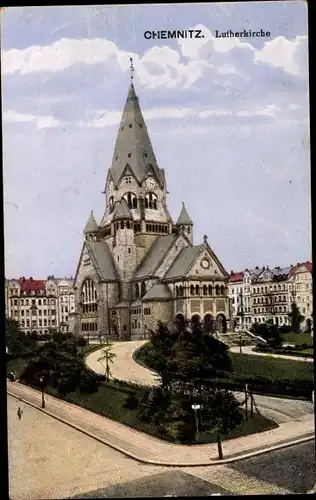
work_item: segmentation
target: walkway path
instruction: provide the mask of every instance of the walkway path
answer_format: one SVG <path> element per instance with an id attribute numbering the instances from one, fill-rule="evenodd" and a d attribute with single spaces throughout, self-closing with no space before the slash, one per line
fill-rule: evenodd
<path id="1" fill-rule="evenodd" d="M 242 347 L 242 354 L 248 354 L 256 356 L 265 356 L 277 358 L 303 362 L 304 361 L 313 363 L 315 359 L 301 356 L 292 356 L 288 355 L 276 354 L 260 352 L 253 351 L 253 346 L 246 346 Z M 234 346 L 229 349 L 231 352 L 236 353 L 240 353 L 240 347 L 238 346 Z"/>
<path id="2" fill-rule="evenodd" d="M 309 415 L 295 421 L 283 423 L 276 429 L 252 435 L 229 440 L 223 443 L 224 461 L 217 461 L 217 444 L 194 445 L 192 446 L 173 444 L 166 442 L 104 417 L 77 406 L 48 395 L 45 396 L 46 402 L 45 410 L 40 409 L 41 401 L 41 393 L 21 384 L 8 382 L 8 393 L 27 402 L 47 414 L 52 416 L 126 455 L 139 461 L 154 465 L 187 467 L 200 465 L 205 466 L 228 463 L 244 458 L 257 455 L 275 448 L 287 446 L 291 443 L 308 440 L 314 438 L 314 419 Z"/>
<path id="3" fill-rule="evenodd" d="M 135 362 L 133 358 L 133 353 L 147 341 L 134 341 L 132 342 L 121 342 L 113 343 L 113 347 L 112 351 L 116 354 L 113 364 L 111 364 L 111 369 L 112 377 L 121 380 L 148 386 L 159 385 L 159 376 L 155 373 Z M 306 417 L 313 418 L 314 410 L 314 406 L 312 402 L 259 395 L 255 395 L 255 402 L 260 412 L 265 416 L 274 420 L 278 423 L 283 423 Z M 101 355 L 101 350 L 92 352 L 85 360 L 90 369 L 98 373 L 105 373 L 105 369 L 104 362 L 98 360 Z M 240 393 L 236 392 L 235 395 L 240 401 L 244 401 L 244 393 Z"/>

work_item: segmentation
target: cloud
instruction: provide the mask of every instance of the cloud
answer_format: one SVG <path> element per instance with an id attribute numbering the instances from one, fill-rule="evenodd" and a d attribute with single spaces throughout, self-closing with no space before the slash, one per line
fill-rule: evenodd
<path id="1" fill-rule="evenodd" d="M 36 116 L 28 114 L 19 113 L 13 110 L 8 110 L 3 113 L 3 118 L 5 122 L 12 123 L 24 123 L 28 122 L 35 123 L 37 129 L 51 128 L 59 126 L 63 124 L 51 116 Z"/>
<path id="2" fill-rule="evenodd" d="M 260 107 L 251 108 L 247 110 L 232 112 L 234 111 L 217 108 L 212 108 L 200 110 L 192 108 L 156 108 L 143 110 L 143 116 L 146 121 L 154 120 L 169 119 L 182 120 L 186 118 L 190 118 L 205 119 L 213 117 L 252 117 L 259 116 L 272 118 L 282 111 L 282 109 L 273 104 Z M 76 122 L 77 126 L 93 128 L 101 128 L 120 124 L 121 116 L 122 116 L 121 112 L 111 111 L 99 111 L 100 116 L 97 118 L 86 122 L 80 121 Z"/>
<path id="3" fill-rule="evenodd" d="M 295 76 L 307 76 L 308 70 L 308 55 L 307 36 L 298 36 L 293 40 L 289 40 L 282 36 L 278 37 L 265 43 L 263 48 L 259 51 L 255 51 L 254 60 L 256 63 L 260 62 L 276 68 L 282 68 L 285 72 Z"/>
<path id="4" fill-rule="evenodd" d="M 205 38 L 197 39 L 177 39 L 176 49 L 167 46 L 155 46 L 146 51 L 142 56 L 122 50 L 113 42 L 103 38 L 81 39 L 63 38 L 49 45 L 44 46 L 36 45 L 21 49 L 12 49 L 2 52 L 2 71 L 4 75 L 12 75 L 17 73 L 23 75 L 38 73 L 57 73 L 68 69 L 76 65 L 83 65 L 90 66 L 100 64 L 104 65 L 104 74 L 111 70 L 111 78 L 117 74 L 128 71 L 131 56 L 133 58 L 137 77 L 143 87 L 152 89 L 161 87 L 168 88 L 189 87 L 211 72 L 224 76 L 231 75 L 238 77 L 243 76 L 250 63 L 253 67 L 258 62 L 273 68 L 282 68 L 286 73 L 296 76 L 307 76 L 307 36 L 300 36 L 291 41 L 281 36 L 266 42 L 261 50 L 257 50 L 249 43 L 237 38 L 217 38 L 204 25 L 198 25 L 191 28 L 201 30 Z"/>

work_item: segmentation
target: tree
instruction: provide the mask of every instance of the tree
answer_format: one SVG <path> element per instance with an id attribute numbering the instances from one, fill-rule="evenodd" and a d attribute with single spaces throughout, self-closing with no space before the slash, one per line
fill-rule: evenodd
<path id="1" fill-rule="evenodd" d="M 204 398 L 203 404 L 206 414 L 206 418 L 209 418 L 213 424 L 209 432 L 214 432 L 215 429 L 217 441 L 219 459 L 223 459 L 223 455 L 221 439 L 221 435 L 226 435 L 227 437 L 228 432 L 233 430 L 241 424 L 243 420 L 243 413 L 240 407 L 240 403 L 236 399 L 232 392 L 224 389 L 214 389 L 208 392 Z"/>
<path id="2" fill-rule="evenodd" d="M 304 319 L 304 315 L 301 315 L 300 311 L 295 301 L 293 301 L 291 305 L 291 311 L 289 314 L 289 316 L 291 320 L 292 331 L 295 333 L 300 333 L 300 327 L 301 323 Z"/>
<path id="3" fill-rule="evenodd" d="M 98 359 L 99 362 L 105 360 L 106 366 L 105 370 L 106 372 L 106 377 L 108 381 L 111 375 L 110 364 L 111 363 L 113 363 L 113 360 L 116 356 L 116 354 L 112 352 L 112 344 L 110 344 L 108 338 L 107 339 L 106 346 L 102 351 L 102 355 Z"/>
<path id="4" fill-rule="evenodd" d="M 26 356 L 32 354 L 37 345 L 36 340 L 29 335 L 25 335 L 22 331 L 18 322 L 11 318 L 6 317 L 5 322 L 6 344 L 8 350 L 8 354 L 13 357 L 21 357 Z"/>

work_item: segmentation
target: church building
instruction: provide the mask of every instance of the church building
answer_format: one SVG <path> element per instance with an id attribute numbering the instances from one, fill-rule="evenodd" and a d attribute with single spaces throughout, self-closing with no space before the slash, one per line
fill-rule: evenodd
<path id="1" fill-rule="evenodd" d="M 108 170 L 104 192 L 105 196 L 105 213 L 99 225 L 91 212 L 84 230 L 84 241 L 75 277 L 75 308 L 74 329 L 76 334 L 91 337 L 109 335 L 114 338 L 125 339 L 143 338 L 160 320 L 166 323 L 188 320 L 199 320 L 216 326 L 218 331 L 226 331 L 229 319 L 228 274 L 208 243 L 206 235 L 198 245 L 193 244 L 193 223 L 183 202 L 178 220 L 174 223 L 168 210 L 166 177 L 165 170 L 159 167 L 149 136 L 132 80 L 128 92 L 118 132 L 111 166 Z"/>

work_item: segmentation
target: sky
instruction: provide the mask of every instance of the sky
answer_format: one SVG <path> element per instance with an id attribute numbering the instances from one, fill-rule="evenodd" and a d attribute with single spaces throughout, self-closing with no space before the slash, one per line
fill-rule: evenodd
<path id="1" fill-rule="evenodd" d="M 129 58 L 133 57 L 135 70 L 134 83 L 159 166 L 166 171 L 169 210 L 174 220 L 178 218 L 183 200 L 194 223 L 194 244 L 201 244 L 206 233 L 210 245 L 228 272 L 251 268 L 257 265 L 284 266 L 307 260 L 311 255 L 308 49 L 307 4 L 303 1 L 261 2 L 120 6 L 40 7 L 11 7 L 2 12 L 1 25 L 2 117 L 3 125 L 5 248 L 5 278 L 25 276 L 44 278 L 50 275 L 74 276 L 83 243 L 83 230 L 91 209 L 99 223 L 105 210 L 104 189 L 107 171 L 111 163 L 118 128 L 130 81 Z M 145 39 L 144 31 L 201 29 L 204 39 Z M 272 36 L 263 38 L 216 38 L 216 31 L 239 30 L 269 31 Z"/>

